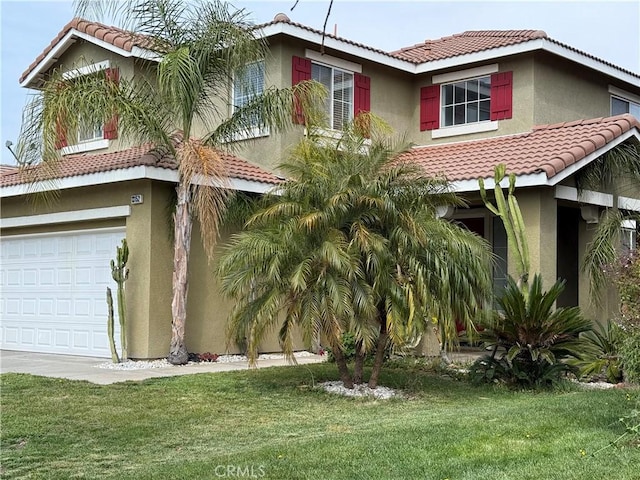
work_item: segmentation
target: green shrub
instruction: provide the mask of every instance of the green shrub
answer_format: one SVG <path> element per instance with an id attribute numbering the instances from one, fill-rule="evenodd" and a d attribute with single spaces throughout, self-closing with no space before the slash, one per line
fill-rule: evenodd
<path id="1" fill-rule="evenodd" d="M 349 332 L 342 333 L 342 340 L 343 354 L 347 362 L 354 361 L 356 354 L 356 346 L 355 337 L 353 333 Z M 330 362 L 335 362 L 335 357 L 331 348 L 327 347 L 326 349 L 327 355 L 327 360 Z"/>
<path id="2" fill-rule="evenodd" d="M 500 310 L 495 313 L 492 324 L 483 332 L 482 336 L 487 348 L 492 348 L 493 353 L 477 360 L 470 370 L 470 377 L 476 381 L 503 381 L 511 384 L 525 386 L 547 386 L 560 379 L 563 373 L 576 370 L 565 361 L 576 356 L 580 349 L 579 334 L 591 330 L 591 322 L 583 318 L 578 307 L 553 309 L 554 304 L 565 286 L 563 281 L 557 281 L 547 293 L 542 290 L 542 280 L 540 275 L 535 275 L 528 289 L 524 292 L 510 276 L 504 292 L 496 301 Z"/>
<path id="3" fill-rule="evenodd" d="M 625 380 L 631 383 L 640 383 L 640 252 L 634 250 L 623 256 L 614 273 L 614 282 L 618 289 L 620 297 L 620 326 L 623 332 L 623 338 L 620 350 Z"/>
<path id="4" fill-rule="evenodd" d="M 623 338 L 623 332 L 617 324 L 610 322 L 605 325 L 600 325 L 593 330 L 580 333 L 582 344 L 578 358 L 569 360 L 568 363 L 577 367 L 581 378 L 597 380 L 604 380 L 610 383 L 617 383 L 623 380 L 623 370 L 620 352 Z"/>

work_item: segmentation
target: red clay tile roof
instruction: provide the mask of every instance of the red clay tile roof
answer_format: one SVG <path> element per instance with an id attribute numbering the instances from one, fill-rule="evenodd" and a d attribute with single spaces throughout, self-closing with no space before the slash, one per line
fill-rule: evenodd
<path id="1" fill-rule="evenodd" d="M 1 164 L 0 167 L 0 176 L 16 172 L 18 169 L 18 167 L 13 165 L 7 165 Z"/>
<path id="2" fill-rule="evenodd" d="M 57 179 L 112 171 L 140 166 L 156 167 L 173 170 L 177 170 L 176 164 L 172 157 L 164 155 L 156 150 L 150 150 L 151 144 L 143 145 L 116 152 L 99 154 L 83 154 L 69 155 L 62 158 L 55 171 L 40 176 L 41 180 L 52 179 Z M 221 152 L 224 160 L 229 178 L 251 181 L 275 185 L 281 182 L 279 178 L 263 169 L 229 153 Z M 34 177 L 32 173 L 15 170 L 0 175 L 0 186 L 5 187 L 27 183 Z"/>
<path id="3" fill-rule="evenodd" d="M 422 43 L 391 52 L 395 56 L 414 63 L 422 63 L 501 47 L 509 46 L 541 38 L 548 38 L 544 31 L 536 30 L 509 30 L 503 31 L 489 30 L 487 31 L 468 31 L 434 40 L 427 40 Z"/>
<path id="4" fill-rule="evenodd" d="M 468 31 L 434 40 L 426 40 L 422 43 L 391 52 L 392 55 L 416 64 L 469 54 L 501 47 L 505 47 L 539 39 L 545 40 L 632 75 L 639 77 L 638 73 L 620 67 L 612 63 L 548 37 L 544 31 L 540 30 L 486 30 L 484 31 Z"/>
<path id="5" fill-rule="evenodd" d="M 640 134 L 640 122 L 629 113 L 617 116 L 537 126 L 532 131 L 524 133 L 478 140 L 418 147 L 402 155 L 400 159 L 419 163 L 430 174 L 436 175 L 443 174 L 449 181 L 471 180 L 492 177 L 494 166 L 501 163 L 506 165 L 508 173 L 520 175 L 544 172 L 549 179 L 569 166 L 576 163 L 634 127 Z"/>
<path id="6" fill-rule="evenodd" d="M 116 27 L 110 26 L 76 17 L 66 24 L 58 34 L 43 51 L 29 66 L 22 74 L 19 80 L 21 84 L 25 79 L 34 69 L 65 36 L 73 29 L 113 45 L 126 51 L 131 52 L 133 47 L 149 48 L 151 45 L 150 41 L 147 37 L 129 32 Z"/>

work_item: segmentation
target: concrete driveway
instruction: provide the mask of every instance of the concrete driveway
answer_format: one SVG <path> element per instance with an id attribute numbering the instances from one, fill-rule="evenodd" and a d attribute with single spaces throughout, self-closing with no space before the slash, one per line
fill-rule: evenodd
<path id="1" fill-rule="evenodd" d="M 249 369 L 247 362 L 241 361 L 222 363 L 222 362 L 190 364 L 182 366 L 171 366 L 133 370 L 115 370 L 98 367 L 110 361 L 103 358 L 48 354 L 0 350 L 0 373 L 20 373 L 75 380 L 83 380 L 102 385 L 128 381 L 137 381 L 153 378 L 202 373 L 207 373 Z M 258 359 L 258 368 L 290 365 L 285 359 Z M 319 363 L 325 361 L 326 357 L 311 355 L 297 358 L 298 364 Z"/>

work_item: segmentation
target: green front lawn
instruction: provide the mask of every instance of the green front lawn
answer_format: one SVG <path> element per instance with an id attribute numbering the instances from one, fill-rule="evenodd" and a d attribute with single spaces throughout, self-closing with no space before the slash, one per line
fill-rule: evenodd
<path id="1" fill-rule="evenodd" d="M 411 369 L 384 370 L 380 384 L 407 390 L 409 399 L 384 401 L 343 398 L 313 389 L 314 383 L 337 378 L 334 365 L 319 365 L 184 376 L 104 386 L 86 383 L 14 374 L 2 375 L 2 432 L 1 453 L 3 478 L 198 479 L 202 478 L 421 479 L 637 479 L 640 471 L 640 447 L 625 441 L 591 456 L 625 431 L 618 419 L 634 408 L 638 392 L 614 389 L 605 391 L 517 392 L 495 387 L 475 387 L 463 382 Z"/>

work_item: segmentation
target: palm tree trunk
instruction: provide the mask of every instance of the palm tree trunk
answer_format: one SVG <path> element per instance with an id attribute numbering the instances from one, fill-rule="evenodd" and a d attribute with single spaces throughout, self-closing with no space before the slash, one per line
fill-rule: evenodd
<path id="1" fill-rule="evenodd" d="M 190 207 L 191 199 L 191 191 L 189 183 L 181 181 L 177 188 L 178 201 L 174 218 L 174 234 L 175 238 L 174 253 L 173 289 L 172 310 L 172 335 L 169 354 L 167 360 L 174 365 L 186 364 L 188 360 L 188 353 L 184 342 L 185 336 L 186 310 L 188 291 L 188 265 L 191 241 L 192 225 L 192 219 Z"/>
<path id="2" fill-rule="evenodd" d="M 363 383 L 363 371 L 364 367 L 365 353 L 362 347 L 362 342 L 356 342 L 356 353 L 354 371 L 353 378 L 354 384 L 359 384 Z"/>
<path id="3" fill-rule="evenodd" d="M 386 317 L 382 315 L 379 336 L 377 341 L 376 350 L 371 376 L 368 384 L 369 388 L 373 389 L 377 388 L 379 375 L 383 364 L 385 351 L 389 335 L 386 328 Z"/>
<path id="4" fill-rule="evenodd" d="M 332 341 L 332 350 L 339 372 L 341 380 L 345 388 L 354 389 L 354 384 L 353 379 L 352 379 L 348 369 L 346 360 L 342 351 L 340 343 L 337 341 Z"/>

